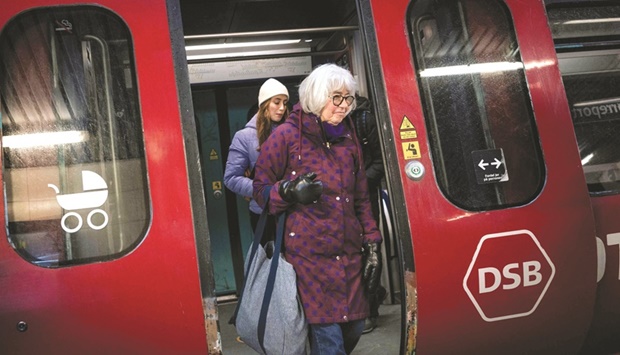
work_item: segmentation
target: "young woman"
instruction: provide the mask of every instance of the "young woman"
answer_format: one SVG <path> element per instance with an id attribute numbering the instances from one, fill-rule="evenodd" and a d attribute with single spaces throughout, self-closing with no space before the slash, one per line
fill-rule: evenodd
<path id="1" fill-rule="evenodd" d="M 326 64 L 315 68 L 301 84 L 299 90 L 300 103 L 295 106 L 290 116 L 274 131 L 263 145 L 255 168 L 254 197 L 262 207 L 269 196 L 268 211 L 274 215 L 287 212 L 285 234 L 285 259 L 292 264 L 297 274 L 297 287 L 310 329 L 310 342 L 312 354 L 350 354 L 355 347 L 364 329 L 364 320 L 369 314 L 367 294 L 374 293 L 378 285 L 381 265 L 378 250 L 381 237 L 372 214 L 368 194 L 368 188 L 360 149 L 350 119 L 344 120 L 355 106 L 356 83 L 350 72 L 333 64 Z"/>
<path id="2" fill-rule="evenodd" d="M 237 194 L 250 199 L 249 208 L 252 228 L 255 228 L 262 210 L 252 197 L 252 177 L 255 164 L 260 151 L 260 146 L 288 114 L 287 104 L 289 97 L 287 88 L 275 79 L 271 78 L 264 82 L 259 91 L 258 98 L 258 111 L 250 120 L 244 128 L 235 133 L 229 151 L 224 176 L 224 183 L 226 187 Z M 271 235 L 266 230 L 265 235 Z M 267 225 L 272 226 L 273 222 Z"/>

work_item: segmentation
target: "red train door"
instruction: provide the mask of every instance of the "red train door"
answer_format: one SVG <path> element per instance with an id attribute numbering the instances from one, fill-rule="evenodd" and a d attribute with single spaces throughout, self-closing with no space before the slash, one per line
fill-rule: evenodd
<path id="1" fill-rule="evenodd" d="M 552 40 L 542 3 L 536 1 L 464 0 L 458 1 L 390 0 L 359 1 L 371 59 L 381 63 L 371 74 L 380 113 L 388 130 L 383 132 L 388 160 L 395 211 L 407 211 L 396 215 L 399 234 L 411 236 L 402 240 L 404 258 L 407 287 L 407 307 L 406 352 L 416 350 L 421 354 L 547 353 L 578 353 L 592 318 L 596 285 L 596 249 L 594 221 Z"/>
<path id="2" fill-rule="evenodd" d="M 189 102 L 189 86 L 185 77 L 186 96 L 177 90 L 175 66 L 186 69 L 182 50 L 172 53 L 171 38 L 183 38 L 169 26 L 181 29 L 177 3 L 160 0 L 137 1 L 103 0 L 91 5 L 83 1 L 0 0 L 0 92 L 2 97 L 3 201 L 0 208 L 6 234 L 0 243 L 0 341 L 3 353 L 71 353 L 94 354 L 130 353 L 135 354 L 208 353 L 189 185 L 194 179 L 186 166 L 179 102 Z"/>

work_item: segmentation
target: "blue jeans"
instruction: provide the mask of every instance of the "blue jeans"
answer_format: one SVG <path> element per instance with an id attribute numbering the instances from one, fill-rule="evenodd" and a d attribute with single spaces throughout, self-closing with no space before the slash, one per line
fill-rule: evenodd
<path id="1" fill-rule="evenodd" d="M 364 328 L 364 319 L 344 323 L 310 324 L 310 335 L 311 355 L 341 355 L 350 354 L 358 343 Z"/>

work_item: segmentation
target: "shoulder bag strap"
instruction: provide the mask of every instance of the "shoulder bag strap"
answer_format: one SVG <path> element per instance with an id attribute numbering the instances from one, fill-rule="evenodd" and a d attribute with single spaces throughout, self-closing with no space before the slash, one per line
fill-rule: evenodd
<path id="1" fill-rule="evenodd" d="M 276 240 L 273 255 L 271 261 L 270 272 L 268 278 L 260 314 L 258 326 L 258 339 L 260 345 L 264 352 L 264 340 L 266 327 L 266 320 L 270 302 L 275 284 L 276 274 L 283 242 L 284 229 L 285 215 L 285 211 L 278 216 L 276 234 Z"/>

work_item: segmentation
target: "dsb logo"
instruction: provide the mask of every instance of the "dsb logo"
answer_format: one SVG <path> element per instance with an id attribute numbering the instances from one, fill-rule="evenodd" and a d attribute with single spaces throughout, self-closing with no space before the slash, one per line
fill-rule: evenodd
<path id="1" fill-rule="evenodd" d="M 545 251 L 533 233 L 528 230 L 513 231 L 486 235 L 480 240 L 471 262 L 463 280 L 463 286 L 465 291 L 482 318 L 488 322 L 496 321 L 526 316 L 533 313 L 544 296 L 555 274 L 555 267 Z"/>
<path id="2" fill-rule="evenodd" d="M 491 267 L 487 267 L 478 269 L 479 290 L 480 294 L 494 291 L 502 284 L 502 289 L 507 290 L 517 288 L 522 284 L 525 287 L 538 285 L 542 280 L 542 274 L 540 273 L 541 263 L 537 261 L 528 261 L 522 263 L 522 267 L 520 267 L 519 263 L 512 263 L 507 265 L 502 269 L 502 273 L 497 268 Z M 487 286 L 487 280 L 493 279 L 491 286 Z M 509 283 L 502 283 L 502 275 L 504 280 Z"/>

